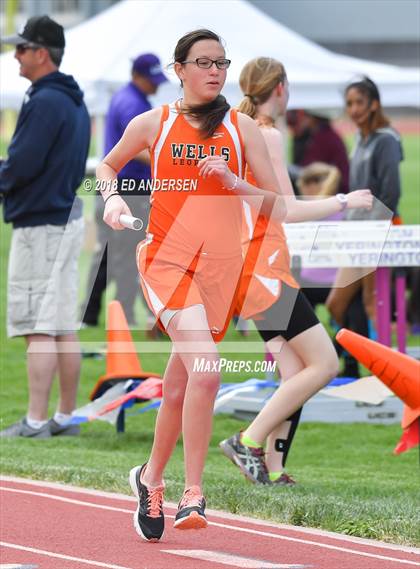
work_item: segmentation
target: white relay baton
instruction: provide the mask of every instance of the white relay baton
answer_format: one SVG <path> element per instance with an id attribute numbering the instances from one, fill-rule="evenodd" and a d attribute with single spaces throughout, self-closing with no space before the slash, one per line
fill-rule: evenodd
<path id="1" fill-rule="evenodd" d="M 121 214 L 123 215 L 120 215 L 119 220 L 120 224 L 124 226 L 125 228 L 130 229 L 137 231 L 141 230 L 143 227 L 143 222 L 141 219 L 131 216 L 125 214 Z"/>

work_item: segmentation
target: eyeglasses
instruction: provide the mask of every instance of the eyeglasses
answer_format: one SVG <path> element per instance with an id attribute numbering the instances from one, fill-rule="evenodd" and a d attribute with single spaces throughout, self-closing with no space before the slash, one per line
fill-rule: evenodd
<path id="1" fill-rule="evenodd" d="M 41 46 L 37 46 L 39 45 L 28 43 L 24 43 L 26 44 L 19 44 L 15 46 L 16 51 L 18 54 L 22 54 L 26 52 L 29 49 L 35 50 L 40 49 Z"/>
<path id="2" fill-rule="evenodd" d="M 182 62 L 182 64 L 191 63 L 195 63 L 199 68 L 210 69 L 214 63 L 218 69 L 228 69 L 231 63 L 231 60 L 223 58 L 217 59 L 218 60 L 213 60 L 209 58 L 204 57 L 200 57 L 195 59 L 196 60 Z"/>

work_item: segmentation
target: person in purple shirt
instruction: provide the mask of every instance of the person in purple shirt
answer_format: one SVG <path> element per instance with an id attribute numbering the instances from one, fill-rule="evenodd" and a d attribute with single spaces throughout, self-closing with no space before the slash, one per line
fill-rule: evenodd
<path id="1" fill-rule="evenodd" d="M 152 109 L 152 107 L 147 97 L 156 93 L 160 85 L 168 80 L 162 72 L 159 59 L 154 54 L 142 54 L 133 61 L 132 70 L 132 80 L 113 95 L 106 119 L 105 142 L 105 156 L 115 146 L 122 136 L 129 122 L 136 116 Z M 137 180 L 150 179 L 150 162 L 147 154 L 129 162 L 118 174 L 118 179 L 132 179 Z"/>
<path id="2" fill-rule="evenodd" d="M 329 119 L 325 114 L 307 111 L 299 109 L 288 111 L 287 116 L 287 124 L 291 131 L 293 137 L 292 150 L 292 163 L 296 166 L 302 167 L 307 166 L 315 162 L 322 162 L 336 167 L 340 171 L 341 179 L 339 190 L 340 193 L 348 193 L 349 189 L 349 162 L 345 145 L 338 133 L 332 127 Z"/>
<path id="3" fill-rule="evenodd" d="M 144 231 L 114 231 L 103 222 L 103 197 L 97 195 L 95 216 L 98 230 L 98 240 L 91 266 L 87 289 L 88 295 L 82 310 L 82 321 L 85 325 L 96 326 L 98 322 L 103 292 L 111 280 L 116 281 L 116 299 L 120 301 L 129 323 L 135 324 L 134 305 L 139 289 L 137 267 L 135 260 L 136 245 L 146 237 Z M 162 83 L 166 82 L 167 78 L 163 72 L 159 58 L 155 54 L 148 53 L 139 55 L 132 63 L 131 81 L 113 95 L 106 118 L 105 141 L 104 156 L 115 146 L 122 136 L 129 122 L 136 116 L 152 109 L 148 96 L 155 94 Z M 118 190 L 124 196 L 134 216 L 141 218 L 146 229 L 149 211 L 150 192 L 147 182 L 151 178 L 149 154 L 146 150 L 125 165 L 118 175 Z"/>

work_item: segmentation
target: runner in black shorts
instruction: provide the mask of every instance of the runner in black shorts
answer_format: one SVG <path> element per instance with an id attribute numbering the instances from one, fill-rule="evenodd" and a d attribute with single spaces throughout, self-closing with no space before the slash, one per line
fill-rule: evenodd
<path id="1" fill-rule="evenodd" d="M 304 294 L 301 290 L 291 287 L 283 282 L 281 295 L 276 302 L 263 313 L 261 314 L 262 320 L 255 320 L 255 324 L 262 339 L 267 342 L 281 335 L 284 340 L 289 341 L 303 332 L 320 323 L 318 318 L 314 310 Z"/>
<path id="2" fill-rule="evenodd" d="M 290 258 L 283 228 L 268 215 L 262 215 L 256 203 L 248 200 L 243 206 L 245 220 L 243 242 L 244 265 L 238 295 L 237 314 L 244 318 L 252 318 L 279 368 L 282 384 L 253 421 L 243 433 L 238 433 L 220 444 L 222 450 L 251 482 L 267 484 L 294 484 L 293 480 L 282 470 L 299 419 L 302 404 L 334 378 L 338 370 L 338 360 L 333 344 L 290 271 Z M 259 57 L 246 64 L 240 76 L 240 86 L 245 96 L 238 109 L 255 120 L 265 140 L 287 209 L 286 222 L 308 221 L 325 218 L 343 209 L 372 208 L 372 196 L 370 190 L 357 190 L 347 197 L 341 194 L 323 199 L 296 200 L 284 161 L 282 133 L 274 127 L 275 120 L 285 113 L 288 97 L 288 82 L 284 68 L 281 63 L 271 58 Z M 248 182 L 253 183 L 253 172 L 249 169 L 246 173 Z"/>

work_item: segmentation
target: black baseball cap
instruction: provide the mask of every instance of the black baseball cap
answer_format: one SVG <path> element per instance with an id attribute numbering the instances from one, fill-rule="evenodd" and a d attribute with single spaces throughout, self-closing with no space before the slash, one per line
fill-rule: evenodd
<path id="1" fill-rule="evenodd" d="M 7 44 L 18 45 L 28 43 L 33 43 L 40 46 L 55 48 L 65 48 L 65 43 L 64 30 L 62 26 L 53 20 L 49 16 L 46 15 L 42 16 L 36 16 L 29 19 L 24 26 L 23 31 L 16 35 L 2 38 L 0 42 Z"/>

